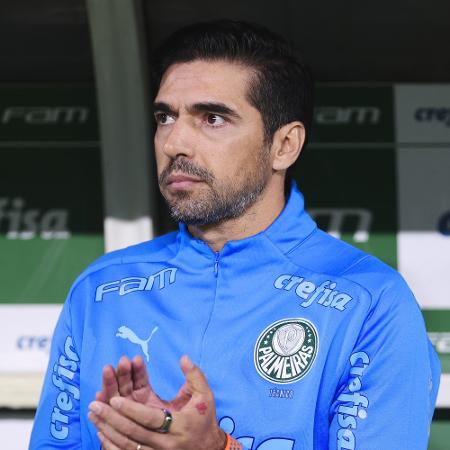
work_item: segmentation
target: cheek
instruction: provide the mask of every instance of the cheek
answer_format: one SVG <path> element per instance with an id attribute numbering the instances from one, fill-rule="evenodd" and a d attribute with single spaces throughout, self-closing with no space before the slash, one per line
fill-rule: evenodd
<path id="1" fill-rule="evenodd" d="M 167 165 L 169 161 L 169 158 L 164 153 L 162 150 L 162 145 L 160 141 L 158 142 L 157 138 L 155 136 L 154 143 L 154 153 L 156 165 L 158 176 Z"/>
<path id="2" fill-rule="evenodd" d="M 248 136 L 247 137 L 236 140 L 228 150 L 229 158 L 221 163 L 221 167 L 227 167 L 229 176 L 234 175 L 237 177 L 244 177 L 255 171 L 255 168 L 261 164 L 261 154 L 263 147 L 263 141 Z"/>

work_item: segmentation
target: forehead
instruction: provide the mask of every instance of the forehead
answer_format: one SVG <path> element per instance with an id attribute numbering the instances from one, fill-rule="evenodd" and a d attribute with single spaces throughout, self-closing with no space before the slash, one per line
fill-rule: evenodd
<path id="1" fill-rule="evenodd" d="M 251 106 L 246 97 L 248 85 L 252 75 L 251 69 L 236 63 L 224 61 L 212 61 L 197 60 L 187 63 L 178 63 L 170 66 L 163 76 L 155 102 L 165 102 L 172 105 L 192 104 L 197 102 L 210 101 L 221 102 L 239 108 Z"/>

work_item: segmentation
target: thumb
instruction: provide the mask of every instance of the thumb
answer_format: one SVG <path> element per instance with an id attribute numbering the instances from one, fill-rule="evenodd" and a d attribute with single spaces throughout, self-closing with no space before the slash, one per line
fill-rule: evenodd
<path id="1" fill-rule="evenodd" d="M 199 367 L 194 364 L 186 354 L 180 359 L 180 366 L 184 374 L 186 379 L 186 383 L 191 395 L 198 393 L 203 394 L 211 392 L 211 390 L 206 379 L 206 377 Z"/>

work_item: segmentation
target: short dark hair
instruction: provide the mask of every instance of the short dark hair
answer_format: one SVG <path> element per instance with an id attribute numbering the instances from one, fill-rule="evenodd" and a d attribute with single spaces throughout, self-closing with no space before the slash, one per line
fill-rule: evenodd
<path id="1" fill-rule="evenodd" d="M 154 53 L 151 64 L 153 92 L 156 96 L 162 78 L 167 69 L 173 64 L 201 60 L 223 60 L 244 64 L 255 71 L 256 75 L 248 90 L 248 100 L 261 114 L 264 126 L 265 141 L 271 142 L 276 131 L 285 124 L 298 120 L 302 122 L 308 134 L 311 126 L 313 110 L 313 84 L 310 70 L 296 51 L 283 37 L 261 26 L 245 22 L 226 20 L 219 20 L 191 25 L 180 29 L 168 37 Z"/>

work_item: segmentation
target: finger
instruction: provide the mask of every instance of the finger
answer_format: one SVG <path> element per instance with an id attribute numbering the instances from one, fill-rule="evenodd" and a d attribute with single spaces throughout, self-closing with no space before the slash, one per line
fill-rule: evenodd
<path id="1" fill-rule="evenodd" d="M 107 402 L 105 393 L 103 392 L 105 391 L 98 391 L 95 396 L 95 400 L 103 402 Z"/>
<path id="2" fill-rule="evenodd" d="M 121 449 L 107 439 L 103 433 L 99 431 L 97 434 L 98 437 L 101 443 L 101 450 L 119 450 Z"/>
<path id="3" fill-rule="evenodd" d="M 131 396 L 133 389 L 132 372 L 132 368 L 130 360 L 126 356 L 122 356 L 118 364 L 117 371 L 116 376 L 117 374 L 118 389 L 121 396 Z"/>
<path id="4" fill-rule="evenodd" d="M 103 438 L 102 446 L 106 448 L 110 447 L 113 449 L 132 450 L 136 450 L 137 446 L 137 443 L 133 441 L 113 428 L 110 424 L 94 414 L 91 411 L 88 415 L 89 419 L 94 423 L 96 428 Z"/>
<path id="5" fill-rule="evenodd" d="M 133 389 L 138 390 L 147 386 L 150 385 L 148 376 L 145 364 L 142 357 L 136 356 L 132 361 L 132 373 Z"/>
<path id="6" fill-rule="evenodd" d="M 102 445 L 100 450 L 122 450 L 104 436 L 102 432 L 98 432 L 97 434 L 100 441 L 101 441 Z M 156 450 L 152 447 L 146 446 L 147 445 L 140 444 L 140 449 L 143 450 Z M 132 445 L 134 445 L 135 446 L 133 450 L 137 450 L 138 444 L 136 443 Z"/>
<path id="7" fill-rule="evenodd" d="M 141 425 L 118 412 L 107 404 L 97 402 L 93 401 L 89 406 L 90 410 L 88 417 L 98 430 L 102 432 L 107 438 L 121 449 L 132 450 L 136 450 L 137 442 L 152 445 L 153 441 L 152 436 L 161 434 L 147 429 Z M 121 400 L 125 400 L 145 408 L 144 406 L 122 397 L 115 397 L 110 401 Z M 162 410 L 154 409 L 162 415 Z M 132 440 L 127 436 L 133 436 Z"/>
<path id="8" fill-rule="evenodd" d="M 102 376 L 103 386 L 103 390 L 105 398 L 105 402 L 109 402 L 112 397 L 119 395 L 119 391 L 118 384 L 114 368 L 110 365 L 106 365 L 103 369 Z"/>
<path id="9" fill-rule="evenodd" d="M 121 415 L 144 427 L 149 430 L 153 431 L 159 429 L 164 422 L 165 414 L 161 408 L 144 405 L 122 397 L 117 397 L 112 399 L 111 406 Z"/>
<path id="10" fill-rule="evenodd" d="M 180 361 L 180 366 L 185 376 L 187 388 L 186 391 L 190 392 L 192 396 L 194 393 L 205 394 L 213 394 L 209 386 L 205 376 L 199 367 L 193 364 L 193 363 L 187 355 L 184 355 Z"/>
<path id="11" fill-rule="evenodd" d="M 160 408 L 168 408 L 169 406 L 168 402 L 162 400 L 154 391 L 150 383 L 146 367 L 144 361 L 141 356 L 136 356 L 132 361 L 132 369 L 133 389 L 132 398 L 140 403 Z"/>
<path id="12" fill-rule="evenodd" d="M 112 428 L 111 428 L 109 424 L 104 421 L 96 414 L 89 410 L 88 415 L 89 420 L 94 424 L 97 430 L 97 434 L 99 438 L 103 448 L 111 447 L 116 448 L 116 442 L 120 442 L 120 435 Z"/>

